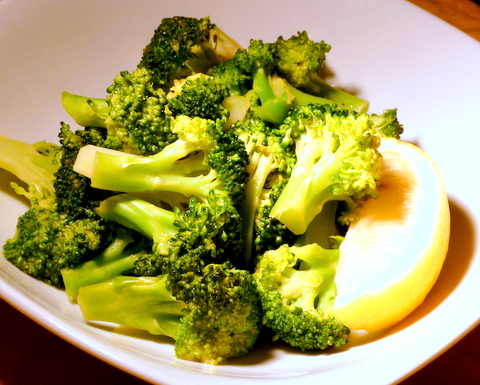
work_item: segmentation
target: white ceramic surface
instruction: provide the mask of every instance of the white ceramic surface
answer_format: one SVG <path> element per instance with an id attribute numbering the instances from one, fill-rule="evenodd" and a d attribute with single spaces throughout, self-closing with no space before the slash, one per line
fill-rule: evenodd
<path id="1" fill-rule="evenodd" d="M 110 325 L 95 327 L 84 323 L 77 307 L 70 304 L 64 293 L 34 280 L 20 272 L 0 257 L 0 296 L 47 328 L 88 352 L 122 369 L 149 381 L 163 384 L 206 383 L 212 384 L 285 383 L 305 384 L 315 382 L 333 383 L 384 384 L 400 381 L 446 349 L 477 324 L 480 318 L 478 295 L 480 263 L 477 247 L 480 207 L 476 165 L 480 163 L 479 139 L 480 79 L 480 44 L 462 33 L 409 3 L 400 0 L 338 1 L 332 0 L 262 1 L 245 0 L 177 1 L 59 1 L 0 0 L 0 133 L 31 142 L 44 139 L 55 142 L 60 121 L 74 124 L 62 109 L 59 98 L 62 91 L 101 97 L 117 72 L 134 68 L 161 18 L 178 15 L 200 17 L 209 15 L 213 21 L 244 45 L 252 38 L 273 41 L 279 34 L 286 37 L 305 29 L 313 39 L 324 40 L 333 46 L 326 63 L 333 73 L 334 84 L 354 91 L 371 101 L 371 112 L 380 112 L 386 108 L 398 108 L 400 118 L 405 127 L 404 139 L 414 141 L 431 155 L 441 170 L 450 199 L 453 219 L 451 245 L 444 269 L 437 284 L 420 308 L 395 328 L 375 335 L 354 334 L 349 344 L 335 352 L 301 354 L 277 344 L 263 343 L 249 355 L 225 366 L 213 367 L 173 359 L 173 346 L 168 340 L 152 338 L 141 333 L 135 337 Z M 27 207 L 10 192 L 4 172 L 0 172 L 0 244 L 13 235 L 16 219 Z"/>

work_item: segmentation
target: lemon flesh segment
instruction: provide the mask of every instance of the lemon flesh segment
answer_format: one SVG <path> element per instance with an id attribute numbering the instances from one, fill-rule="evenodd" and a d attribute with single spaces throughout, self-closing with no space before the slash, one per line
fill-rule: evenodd
<path id="1" fill-rule="evenodd" d="M 342 322 L 353 330 L 378 331 L 395 325 L 409 314 L 423 301 L 435 282 L 440 272 L 447 252 L 450 232 L 450 217 L 448 200 L 439 171 L 433 161 L 417 146 L 395 139 L 384 139 L 379 149 L 384 159 L 378 199 L 368 199 L 358 212 L 358 220 L 351 225 L 340 248 L 340 258 L 336 276 L 337 294 L 333 314 Z"/>

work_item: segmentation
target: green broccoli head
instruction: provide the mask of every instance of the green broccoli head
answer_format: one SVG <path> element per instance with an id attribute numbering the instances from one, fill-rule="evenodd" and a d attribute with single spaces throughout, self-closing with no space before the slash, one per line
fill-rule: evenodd
<path id="1" fill-rule="evenodd" d="M 301 88 L 306 86 L 309 82 L 313 74 L 317 74 L 321 72 L 325 59 L 326 53 L 330 52 L 331 46 L 322 41 L 317 42 L 310 39 L 306 31 L 299 32 L 288 39 L 284 39 L 281 35 L 275 43 L 276 63 L 278 74 L 283 77 L 291 84 L 295 87 Z"/>
<path id="2" fill-rule="evenodd" d="M 91 258 L 109 242 L 110 236 L 109 226 L 102 221 L 86 218 L 73 221 L 65 214 L 58 212 L 56 204 L 45 207 L 36 204 L 18 219 L 16 232 L 13 238 L 8 239 L 3 248 L 5 258 L 26 273 L 51 285 L 62 288 L 64 284 L 61 275 L 61 269 L 78 264 L 84 260 Z"/>
<path id="3" fill-rule="evenodd" d="M 295 234 L 303 234 L 312 220 L 322 210 L 324 203 L 333 200 L 347 202 L 350 212 L 362 200 L 377 194 L 377 181 L 380 177 L 382 158 L 378 150 L 380 140 L 368 114 L 359 114 L 336 108 L 336 106 L 312 104 L 292 109 L 284 124 L 284 129 L 290 133 L 290 137 L 295 146 L 297 161 L 293 169 L 288 182 L 269 214 L 283 223 Z"/>
<path id="4" fill-rule="evenodd" d="M 181 81 L 176 81 L 169 94 L 167 94 L 168 102 L 168 108 L 173 116 L 183 115 L 213 120 L 219 119 L 228 120 L 229 112 L 223 105 L 222 102 L 228 95 L 226 87 L 215 79 L 205 74 L 195 74 Z"/>
<path id="5" fill-rule="evenodd" d="M 83 218 L 88 218 L 100 220 L 94 210 L 101 201 L 114 194 L 113 192 L 93 188 L 90 183 L 89 179 L 73 170 L 73 166 L 79 151 L 84 145 L 102 145 L 106 135 L 105 130 L 89 127 L 83 130 L 72 131 L 69 125 L 62 122 L 59 135 L 62 152 L 61 165 L 55 173 L 53 186 L 54 186 L 57 208 L 59 212 L 67 215 L 71 220 L 75 220 Z"/>
<path id="6" fill-rule="evenodd" d="M 67 204 L 68 210 L 57 203 L 77 188 L 74 182 L 68 180 L 69 188 L 58 188 L 57 175 L 73 175 L 65 168 L 70 152 L 70 145 L 67 139 L 61 146 L 43 142 L 33 145 L 0 136 L 0 166 L 18 176 L 28 187 L 24 187 L 12 182 L 16 192 L 27 197 L 30 201 L 30 209 L 18 219 L 15 235 L 6 242 L 3 248 L 5 258 L 26 273 L 56 287 L 64 287 L 60 271 L 64 267 L 73 265 L 91 257 L 109 241 L 111 227 L 100 218 L 87 215 L 76 215 L 81 211 L 85 213 L 88 209 L 82 210 L 77 205 L 77 196 L 71 196 L 72 203 Z M 66 126 L 62 125 L 63 133 L 70 132 Z M 80 138 L 71 133 L 75 140 Z"/>
<path id="7" fill-rule="evenodd" d="M 267 183 L 260 196 L 258 205 L 254 220 L 253 244 L 255 256 L 254 260 L 267 251 L 276 249 L 284 244 L 291 245 L 296 241 L 297 235 L 288 229 L 285 225 L 277 219 L 270 216 L 271 210 L 288 181 L 288 177 L 285 177 L 281 174 L 272 174 Z"/>
<path id="8" fill-rule="evenodd" d="M 166 113 L 167 98 L 164 91 L 153 86 L 152 72 L 145 68 L 140 68 L 132 72 L 123 71 L 115 77 L 114 81 L 107 89 L 107 95 L 105 99 L 92 98 L 76 95 L 66 92 L 62 93 L 62 103 L 64 108 L 75 121 L 82 127 L 91 127 L 106 128 L 106 135 L 102 143 L 96 143 L 104 147 L 140 155 L 149 155 L 157 153 L 167 145 L 176 139 L 176 135 L 170 130 L 170 123 L 171 115 Z"/>
<path id="9" fill-rule="evenodd" d="M 118 277 L 106 282 L 83 287 L 79 291 L 78 302 L 86 320 L 113 322 L 147 331 L 153 334 L 169 336 L 175 340 L 175 353 L 178 358 L 216 365 L 223 363 L 229 359 L 243 355 L 250 351 L 256 341 L 261 328 L 261 311 L 258 293 L 252 277 L 247 271 L 236 269 L 228 264 L 207 264 L 202 270 L 186 273 L 172 272 L 173 276 L 169 274 L 157 277 Z M 170 289 L 169 280 L 183 280 L 185 285 L 182 290 L 175 292 Z"/>
<path id="10" fill-rule="evenodd" d="M 212 67 L 231 58 L 240 47 L 235 41 L 210 21 L 209 17 L 200 18 L 180 17 L 164 18 L 161 23 L 155 31 L 150 43 L 145 47 L 139 66 L 150 69 L 153 73 L 154 82 L 155 86 L 168 90 L 173 84 L 174 79 L 179 79 L 197 73 L 205 73 Z"/>
<path id="11" fill-rule="evenodd" d="M 264 324 L 274 332 L 276 336 L 286 343 L 303 351 L 313 349 L 325 349 L 329 347 L 337 347 L 346 343 L 350 330 L 330 314 L 336 294 L 334 279 L 339 256 L 339 249 L 324 249 L 316 243 L 302 246 L 293 246 L 283 245 L 277 249 L 268 251 L 260 257 L 253 276 L 259 289 L 264 315 Z"/>
<path id="12" fill-rule="evenodd" d="M 399 139 L 403 132 L 403 125 L 399 122 L 397 114 L 397 109 L 391 109 L 387 110 L 384 110 L 382 114 L 371 114 L 370 118 L 372 121 L 374 127 L 379 135 L 383 137 L 391 137 Z"/>

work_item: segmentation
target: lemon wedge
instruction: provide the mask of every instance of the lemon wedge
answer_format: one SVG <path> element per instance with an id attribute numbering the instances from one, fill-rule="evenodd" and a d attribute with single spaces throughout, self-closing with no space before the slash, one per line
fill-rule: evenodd
<path id="1" fill-rule="evenodd" d="M 440 272 L 447 252 L 450 232 L 450 216 L 447 195 L 438 169 L 430 157 L 417 146 L 391 138 L 383 140 L 379 149 L 384 158 L 378 199 L 368 199 L 358 212 L 358 220 L 351 225 L 340 248 L 340 258 L 336 276 L 337 293 L 333 313 L 340 321 L 353 330 L 378 331 L 395 325 L 409 314 L 423 301 L 435 282 Z"/>

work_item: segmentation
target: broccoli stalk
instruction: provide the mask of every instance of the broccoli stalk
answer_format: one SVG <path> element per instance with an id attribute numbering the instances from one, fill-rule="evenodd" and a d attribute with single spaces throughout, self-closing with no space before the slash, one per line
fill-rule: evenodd
<path id="1" fill-rule="evenodd" d="M 175 192 L 190 197 L 196 197 L 201 200 L 206 200 L 213 189 L 217 196 L 230 197 L 236 205 L 244 196 L 243 186 L 247 177 L 246 169 L 247 157 L 243 143 L 230 131 L 224 130 L 222 121 L 217 123 L 205 119 L 180 116 L 172 121 L 172 132 L 178 134 L 178 139 L 164 148 L 161 152 L 145 157 L 141 157 L 121 152 L 109 151 L 99 147 L 89 146 L 82 148 L 75 163 L 74 170 L 91 178 L 92 186 L 102 189 L 132 193 L 147 192 Z"/>
<path id="2" fill-rule="evenodd" d="M 106 129 L 107 135 L 101 146 L 139 155 L 155 154 L 168 144 L 176 140 L 176 136 L 170 131 L 170 115 L 166 113 L 167 98 L 164 91 L 154 87 L 152 72 L 145 68 L 140 68 L 132 72 L 123 71 L 115 77 L 114 81 L 107 89 L 107 98 L 90 98 L 66 92 L 62 92 L 62 104 L 67 113 L 82 127 L 96 127 Z"/>
<path id="3" fill-rule="evenodd" d="M 74 119 L 76 123 L 83 127 L 91 127 L 106 128 L 106 121 L 111 108 L 106 99 L 98 98 L 91 98 L 74 94 L 64 91 L 61 96 L 62 105 L 66 112 Z"/>
<path id="4" fill-rule="evenodd" d="M 352 210 L 361 199 L 376 195 L 382 157 L 378 151 L 379 139 L 367 114 L 359 115 L 327 105 L 309 105 L 294 109 L 284 123 L 286 130 L 290 132 L 295 144 L 297 160 L 287 184 L 269 214 L 283 223 L 295 234 L 303 234 L 312 220 L 322 209 L 324 203 L 333 200 L 346 202 L 348 206 L 347 212 Z"/>
<path id="5" fill-rule="evenodd" d="M 343 108 L 361 113 L 367 112 L 369 105 L 368 101 L 340 89 L 329 84 L 321 78 L 320 74 L 322 70 L 326 54 L 330 51 L 331 46 L 322 41 L 317 43 L 309 38 L 307 32 L 303 31 L 286 39 L 279 37 L 275 43 L 276 51 L 276 63 L 278 75 L 286 80 L 290 92 L 295 95 L 295 106 L 304 105 L 311 103 L 326 103 L 334 103 Z"/>
<path id="6" fill-rule="evenodd" d="M 119 227 L 113 240 L 108 247 L 93 258 L 87 261 L 78 264 L 74 266 L 61 269 L 61 273 L 65 287 L 65 290 L 71 302 L 75 303 L 77 300 L 79 289 L 86 286 L 108 281 L 112 279 L 134 271 L 135 267 L 135 262 L 147 252 L 144 250 L 145 242 L 138 242 L 134 243 L 133 233 L 126 229 Z"/>
<path id="7" fill-rule="evenodd" d="M 252 76 L 253 81 L 252 88 L 257 94 L 260 101 L 260 105 L 254 105 L 252 109 L 258 117 L 268 122 L 279 125 L 283 122 L 287 115 L 289 107 L 288 102 L 287 93 L 276 95 L 272 89 L 269 77 L 266 72 L 265 68 L 258 60 L 253 67 Z"/>
<path id="8" fill-rule="evenodd" d="M 233 268 L 228 264 L 209 264 L 200 270 L 187 273 L 190 278 L 194 274 L 198 280 L 189 283 L 181 292 L 173 293 L 169 285 L 172 275 L 153 277 L 117 277 L 109 281 L 81 288 L 77 299 L 85 319 L 93 321 L 103 321 L 112 322 L 150 332 L 151 334 L 169 336 L 175 340 L 175 353 L 178 358 L 215 365 L 224 363 L 228 359 L 243 355 L 251 350 L 258 336 L 261 326 L 261 314 L 258 294 L 251 275 L 246 271 Z"/>
<path id="9" fill-rule="evenodd" d="M 181 320 L 184 314 L 185 303 L 176 300 L 166 286 L 166 276 L 154 277 L 146 277 L 118 276 L 108 280 L 83 287 L 79 291 L 77 300 L 85 320 L 90 321 L 100 321 L 111 322 L 146 331 L 154 335 L 163 335 L 176 339 L 182 326 Z"/>

